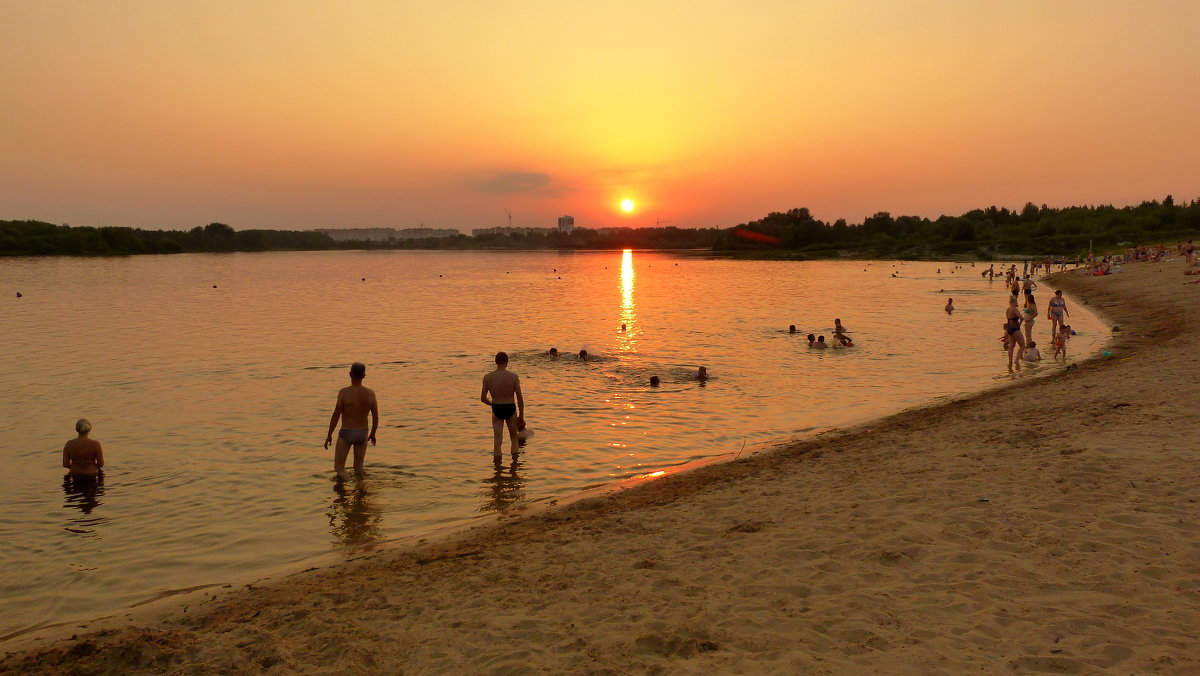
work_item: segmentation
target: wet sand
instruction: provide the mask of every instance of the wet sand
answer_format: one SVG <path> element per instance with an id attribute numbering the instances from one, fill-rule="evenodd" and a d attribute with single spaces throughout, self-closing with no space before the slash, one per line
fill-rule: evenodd
<path id="1" fill-rule="evenodd" d="M 169 614 L 7 655 L 0 670 L 28 673 L 290 673 L 630 673 L 759 672 L 826 673 L 1195 673 L 1200 670 L 1200 422 L 1197 415 L 1200 285 L 1187 284 L 1179 262 L 1125 266 L 1125 272 L 1103 279 L 1068 273 L 1047 284 L 1087 300 L 1116 327 L 1111 357 L 951 403 L 925 407 L 726 463 L 660 479 L 614 495 L 537 513 L 517 512 L 444 541 L 376 551 L 358 560 L 207 600 L 200 596 Z M 996 293 L 998 334 L 1004 296 Z"/>

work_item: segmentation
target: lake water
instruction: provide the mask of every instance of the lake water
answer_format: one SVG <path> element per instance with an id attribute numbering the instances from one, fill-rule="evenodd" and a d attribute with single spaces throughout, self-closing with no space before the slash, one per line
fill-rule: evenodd
<path id="1" fill-rule="evenodd" d="M 1003 285 L 948 263 L 732 261 L 657 253 L 618 252 L 317 252 L 93 258 L 0 259 L 0 452 L 4 461 L 0 529 L 0 637 L 62 620 L 97 616 L 173 589 L 248 579 L 313 557 L 432 529 L 461 519 L 768 442 L 881 416 L 937 397 L 971 392 L 1009 381 L 998 339 L 1007 297 Z M 336 394 L 352 361 L 363 361 L 380 402 L 381 426 L 361 484 L 335 485 L 323 439 Z M 490 411 L 478 401 L 481 380 L 497 350 L 507 350 L 522 380 L 533 437 L 517 466 L 492 467 Z M 91 418 L 107 459 L 103 485 L 89 491 L 64 483 L 60 452 L 78 417 Z M 1097 351 L 1106 330 L 1096 317 L 1071 301 L 1072 359 Z M 839 316 L 857 344 L 842 350 L 810 351 L 803 333 L 830 333 Z M 688 378 L 702 364 L 713 378 L 704 385 Z M 599 359 L 583 363 L 569 356 L 583 347 Z M 949 295 L 959 308 L 952 316 L 941 311 Z M 568 355 L 554 360 L 544 353 L 553 345 Z M 1049 323 L 1041 319 L 1035 335 L 1046 339 Z M 646 386 L 651 374 L 663 378 L 660 389 Z M 1038 294 L 1043 312 L 1051 293 Z"/>

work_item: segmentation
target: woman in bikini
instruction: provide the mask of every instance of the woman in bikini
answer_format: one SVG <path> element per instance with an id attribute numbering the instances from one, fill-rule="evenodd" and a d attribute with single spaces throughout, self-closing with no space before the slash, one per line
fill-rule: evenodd
<path id="1" fill-rule="evenodd" d="M 1013 372 L 1014 348 L 1020 347 L 1016 354 L 1016 369 L 1020 370 L 1020 359 L 1025 347 L 1025 341 L 1021 332 L 1022 314 L 1018 308 L 1016 296 L 1011 296 L 1006 313 L 1005 331 L 1007 335 L 1008 369 Z"/>
<path id="2" fill-rule="evenodd" d="M 1025 290 L 1024 295 L 1025 298 L 1023 310 L 1024 314 L 1024 323 L 1025 341 L 1026 345 L 1030 344 L 1033 340 L 1032 335 L 1033 328 L 1038 311 L 1035 299 L 1031 290 Z"/>
<path id="3" fill-rule="evenodd" d="M 1066 308 L 1066 303 L 1061 290 L 1055 290 L 1055 296 L 1049 301 L 1048 308 L 1048 314 L 1047 318 L 1052 322 L 1051 327 L 1051 334 L 1056 335 L 1061 327 L 1064 323 L 1064 315 L 1069 317 L 1069 313 Z"/>

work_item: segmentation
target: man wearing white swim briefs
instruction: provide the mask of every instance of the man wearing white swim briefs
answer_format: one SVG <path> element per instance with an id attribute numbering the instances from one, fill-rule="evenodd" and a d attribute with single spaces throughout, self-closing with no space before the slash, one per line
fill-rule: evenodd
<path id="1" fill-rule="evenodd" d="M 333 439 L 333 432 L 340 419 L 342 423 L 335 449 L 334 466 L 339 480 L 349 479 L 345 464 L 350 448 L 354 448 L 354 468 L 356 475 L 361 475 L 368 441 L 373 445 L 376 443 L 376 433 L 378 425 L 378 411 L 376 395 L 372 390 L 363 386 L 362 382 L 365 377 L 365 365 L 357 362 L 351 366 L 349 373 L 351 385 L 340 390 L 330 422 L 327 437 L 323 446 L 328 449 Z M 367 424 L 368 413 L 371 419 L 370 431 L 368 433 Z"/>

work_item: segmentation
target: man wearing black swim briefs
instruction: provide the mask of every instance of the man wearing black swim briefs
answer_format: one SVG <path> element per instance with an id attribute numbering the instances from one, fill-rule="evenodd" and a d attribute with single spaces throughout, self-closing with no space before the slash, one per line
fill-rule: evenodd
<path id="1" fill-rule="evenodd" d="M 519 377 L 508 369 L 508 355 L 504 352 L 498 352 L 495 357 L 496 369 L 484 376 L 480 400 L 491 408 L 494 439 L 494 460 L 500 463 L 502 456 L 503 428 L 507 426 L 510 438 L 512 461 L 516 461 L 518 453 L 518 421 L 523 420 L 524 404 Z"/>

